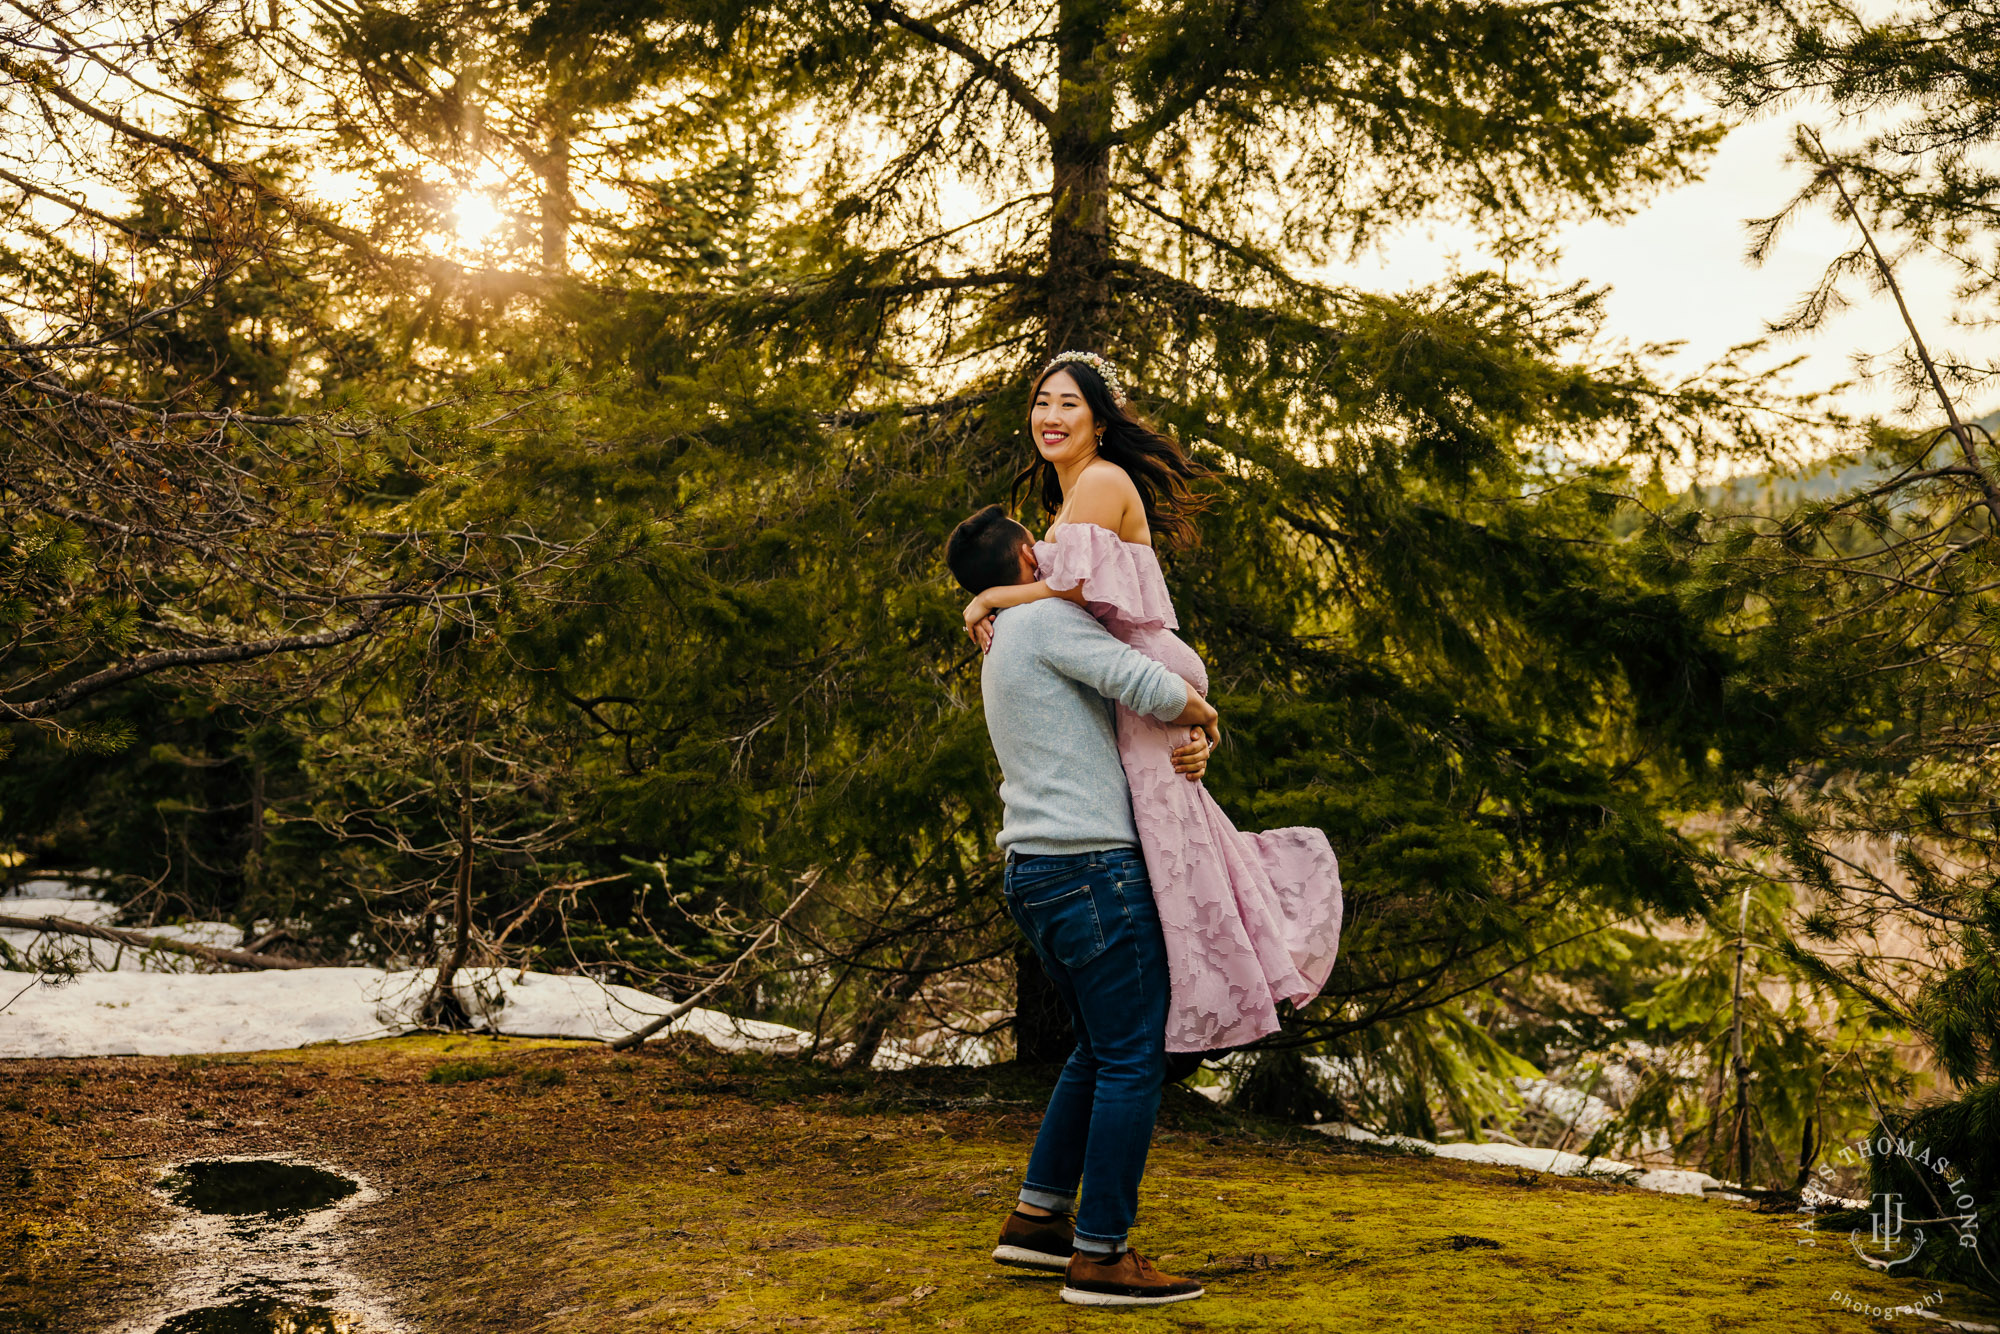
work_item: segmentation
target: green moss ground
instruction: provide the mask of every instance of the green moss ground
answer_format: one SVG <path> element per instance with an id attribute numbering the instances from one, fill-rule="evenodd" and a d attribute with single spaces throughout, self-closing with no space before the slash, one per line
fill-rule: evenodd
<path id="1" fill-rule="evenodd" d="M 1056 1279 L 999 1269 L 986 1258 L 1030 1143 L 1044 1086 L 1034 1073 L 1009 1070 L 833 1077 L 796 1062 L 727 1057 L 689 1041 L 622 1058 L 580 1045 L 433 1037 L 203 1061 L 136 1059 L 0 1063 L 0 1330 L 88 1330 L 164 1291 L 143 1236 L 166 1216 L 145 1189 L 164 1162 L 201 1153 L 299 1152 L 362 1173 L 386 1195 L 354 1216 L 358 1268 L 376 1278 L 422 1331 L 1033 1330 L 1129 1327 L 1257 1331 L 1838 1330 L 1878 1324 L 1830 1304 L 1836 1290 L 1879 1305 L 1916 1301 L 1929 1287 L 1872 1275 L 1829 1237 L 1815 1250 L 1796 1246 L 1792 1215 L 1455 1162 L 1379 1154 L 1227 1113 L 1176 1089 L 1161 1120 L 1136 1241 L 1168 1268 L 1204 1279 L 1208 1298 L 1150 1312 L 1106 1313 L 1062 1306 Z M 1943 1312 L 2000 1323 L 2000 1310 L 1948 1289 Z"/>

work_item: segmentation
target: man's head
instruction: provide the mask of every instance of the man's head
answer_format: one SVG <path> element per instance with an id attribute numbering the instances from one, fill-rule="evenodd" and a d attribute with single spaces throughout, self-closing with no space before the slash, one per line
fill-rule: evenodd
<path id="1" fill-rule="evenodd" d="M 995 504 L 975 512 L 955 528 L 947 541 L 946 564 L 966 592 L 976 595 L 995 587 L 1033 581 L 1032 534 Z"/>

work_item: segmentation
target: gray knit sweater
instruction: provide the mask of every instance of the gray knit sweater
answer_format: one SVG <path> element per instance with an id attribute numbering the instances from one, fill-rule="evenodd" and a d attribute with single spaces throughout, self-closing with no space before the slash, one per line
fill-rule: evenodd
<path id="1" fill-rule="evenodd" d="M 1000 791 L 1006 819 L 997 841 L 1004 850 L 1024 855 L 1069 854 L 1137 845 L 1129 788 L 1117 751 L 1114 701 L 1167 722 L 1187 707 L 1187 683 L 1162 665 L 1120 642 L 1080 605 L 1053 597 L 1000 611 L 981 673 L 985 720 L 1003 775 Z"/>

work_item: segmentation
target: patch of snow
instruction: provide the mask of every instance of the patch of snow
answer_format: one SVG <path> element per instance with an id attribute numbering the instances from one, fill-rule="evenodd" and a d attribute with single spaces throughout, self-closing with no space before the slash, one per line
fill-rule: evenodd
<path id="1" fill-rule="evenodd" d="M 453 988 L 478 1025 L 503 1034 L 607 1040 L 627 1033 L 675 1007 L 676 1002 L 632 988 L 601 982 L 589 977 L 483 969 L 462 971 Z M 719 1011 L 696 1008 L 669 1025 L 662 1034 L 693 1033 L 724 1049 L 792 1054 L 811 1045 L 811 1033 L 774 1023 L 733 1018 Z M 409 979 L 401 993 L 407 997 L 398 1010 L 408 1024 L 434 984 L 435 973 L 429 969 L 379 975 L 387 979 Z"/>
<path id="2" fill-rule="evenodd" d="M 1437 1154 L 1440 1145 L 1417 1137 L 1402 1135 L 1381 1135 L 1349 1122 L 1321 1122 L 1308 1128 L 1333 1137 L 1402 1148 L 1425 1156 Z"/>
<path id="3" fill-rule="evenodd" d="M 1683 1169 L 1653 1169 L 1639 1173 L 1631 1183 L 1641 1188 L 1663 1193 L 1704 1196 L 1706 1191 L 1720 1187 L 1722 1183 L 1705 1172 Z"/>
<path id="4" fill-rule="evenodd" d="M 184 1055 L 281 1049 L 314 1043 L 359 1041 L 410 1031 L 435 980 L 431 969 L 389 972 L 368 968 L 313 968 L 242 973 L 182 974 L 128 971 L 84 973 L 57 985 L 37 984 L 35 974 L 0 970 L 0 1003 L 7 1006 L 0 1026 L 0 1058 L 43 1058 L 106 1055 Z M 580 977 L 510 970 L 465 970 L 453 988 L 479 1026 L 501 1034 L 606 1039 L 623 1034 L 672 1008 L 674 1002 L 631 988 Z M 691 1032 L 726 1050 L 794 1053 L 811 1045 L 810 1033 L 778 1024 L 738 1018 L 696 1007 L 656 1036 Z M 886 1046 L 876 1065 L 907 1062 L 907 1054 Z"/>
<path id="5" fill-rule="evenodd" d="M 7 898 L 3 911 L 9 915 L 34 917 L 55 916 L 89 924 L 106 923 L 118 913 L 118 905 L 94 899 L 69 899 L 57 895 L 25 896 Z"/>
<path id="6" fill-rule="evenodd" d="M 885 1041 L 882 1049 L 888 1056 L 878 1055 L 873 1067 L 900 1069 L 935 1065 L 986 1066 L 998 1063 L 1002 1056 L 1000 1044 L 988 1034 L 1012 1019 L 1011 1011 L 989 1010 L 961 1017 L 960 1026 L 971 1031 L 959 1031 L 959 1027 L 940 1027 L 918 1032 L 906 1039 Z"/>
<path id="7" fill-rule="evenodd" d="M 1317 1071 L 1328 1090 L 1343 1103 L 1352 1104 L 1387 1097 L 1392 1093 L 1386 1082 L 1367 1065 L 1352 1058 L 1344 1056 L 1313 1055 L 1306 1057 L 1306 1064 Z M 1220 1062 L 1230 1073 L 1231 1080 L 1240 1071 L 1247 1071 L 1254 1058 L 1247 1053 L 1236 1053 Z"/>
<path id="8" fill-rule="evenodd" d="M 1400 1135 L 1383 1136 L 1348 1122 L 1332 1122 L 1310 1127 L 1327 1135 L 1361 1142 L 1393 1145 L 1419 1153 L 1471 1162 L 1508 1166 L 1564 1176 L 1578 1176 L 1614 1180 L 1655 1192 L 1705 1197 L 1706 1190 L 1723 1184 L 1703 1172 L 1675 1169 L 1640 1170 L 1629 1164 L 1605 1158 L 1588 1159 L 1579 1154 L 1499 1143 L 1457 1143 L 1437 1144 L 1415 1137 Z"/>
<path id="9" fill-rule="evenodd" d="M 1512 1082 L 1521 1095 L 1524 1104 L 1537 1109 L 1567 1125 L 1572 1125 L 1585 1140 L 1598 1129 L 1615 1118 L 1617 1112 L 1603 1099 L 1543 1078 L 1515 1077 Z"/>
<path id="10" fill-rule="evenodd" d="M 392 1005 L 384 1007 L 383 975 L 374 969 L 328 969 L 228 974 L 170 974 L 130 971 L 85 973 L 58 985 L 31 985 L 31 974 L 0 971 L 0 998 L 27 987 L 9 1006 L 0 1033 L 0 1057 L 27 1058 L 105 1055 L 175 1055 L 262 1050 L 379 1036 L 403 1027 Z"/>
<path id="11" fill-rule="evenodd" d="M 63 880 L 39 878 L 25 881 L 0 891 L 0 899 L 12 901 L 22 899 L 44 899 L 72 903 L 96 900 L 96 894 L 89 885 Z"/>
<path id="12" fill-rule="evenodd" d="M 1913 1305 L 1906 1305 L 1894 1308 L 1898 1314 L 1907 1313 L 1932 1322 L 1941 1324 L 1955 1330 L 1968 1331 L 1974 1334 L 1995 1334 L 2000 1331 L 2000 1325 L 1956 1320 Z"/>

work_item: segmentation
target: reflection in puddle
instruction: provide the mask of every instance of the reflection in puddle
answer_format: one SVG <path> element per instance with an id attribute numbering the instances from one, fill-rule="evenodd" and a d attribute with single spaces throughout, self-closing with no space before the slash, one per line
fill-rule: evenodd
<path id="1" fill-rule="evenodd" d="M 216 1159 L 187 1161 L 169 1175 L 165 1184 L 174 1203 L 205 1214 L 262 1215 L 272 1218 L 288 1218 L 323 1208 L 355 1193 L 359 1187 L 355 1180 L 313 1165 L 266 1159 Z"/>
<path id="2" fill-rule="evenodd" d="M 117 1325 L 109 1334 L 396 1334 L 406 1328 L 344 1266 L 352 1230 L 345 1221 L 354 1208 L 381 1198 L 365 1181 L 311 1162 L 269 1155 L 257 1157 L 192 1159 L 171 1166 L 158 1181 L 161 1193 L 182 1211 L 156 1242 L 172 1259 L 175 1275 L 166 1310 Z"/>
<path id="3" fill-rule="evenodd" d="M 158 1328 L 158 1334 L 359 1334 L 363 1327 L 352 1313 L 337 1311 L 325 1306 L 299 1304 L 272 1298 L 252 1298 L 186 1312 L 172 1317 Z"/>

